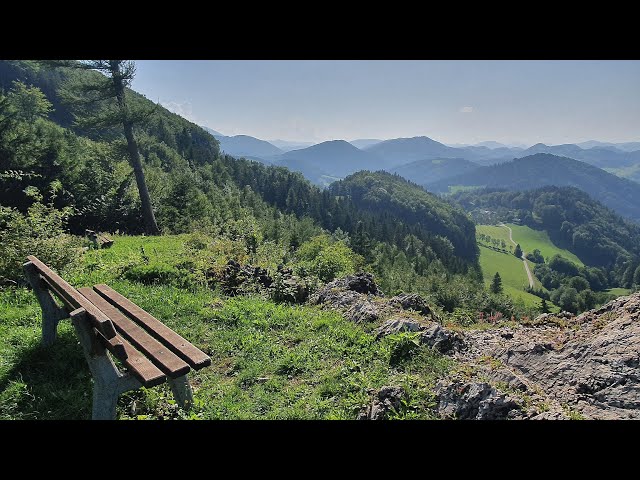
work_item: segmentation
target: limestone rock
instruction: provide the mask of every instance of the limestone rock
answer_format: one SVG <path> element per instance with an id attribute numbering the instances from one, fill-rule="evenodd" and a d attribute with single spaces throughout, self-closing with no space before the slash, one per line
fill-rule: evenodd
<path id="1" fill-rule="evenodd" d="M 374 398 L 371 404 L 363 409 L 358 415 L 357 420 L 381 420 L 387 418 L 389 412 L 394 410 L 398 411 L 402 405 L 402 401 L 406 396 L 406 392 L 402 387 L 396 386 L 383 386 L 374 394 Z"/>
<path id="2" fill-rule="evenodd" d="M 439 400 L 438 411 L 442 417 L 466 420 L 495 420 L 517 418 L 522 417 L 521 406 L 514 398 L 497 391 L 494 387 L 487 383 L 481 382 L 464 383 L 460 381 L 455 381 L 449 384 L 438 384 L 436 391 Z"/>
<path id="3" fill-rule="evenodd" d="M 432 310 L 423 297 L 418 294 L 401 294 L 390 299 L 390 303 L 396 305 L 400 306 L 402 309 L 407 310 L 411 309 L 420 313 L 424 315 L 431 315 L 433 314 Z"/>

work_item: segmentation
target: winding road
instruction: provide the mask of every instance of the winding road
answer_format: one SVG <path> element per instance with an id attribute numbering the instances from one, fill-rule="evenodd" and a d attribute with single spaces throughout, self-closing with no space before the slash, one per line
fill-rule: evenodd
<path id="1" fill-rule="evenodd" d="M 522 251 L 522 259 L 526 273 L 527 274 L 530 288 L 534 288 L 534 280 L 527 261 L 526 260 L 526 252 Z M 512 229 L 503 223 L 499 225 L 508 229 L 510 241 L 516 246 L 517 244 L 512 237 Z"/>

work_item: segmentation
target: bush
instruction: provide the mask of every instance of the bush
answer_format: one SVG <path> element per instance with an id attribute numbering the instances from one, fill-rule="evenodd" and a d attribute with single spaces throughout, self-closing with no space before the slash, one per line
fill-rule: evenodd
<path id="1" fill-rule="evenodd" d="M 298 257 L 301 261 L 301 265 L 309 274 L 314 275 L 324 282 L 330 282 L 336 278 L 355 273 L 358 268 L 362 266 L 364 260 L 360 255 L 356 254 L 342 241 L 335 241 L 326 235 L 321 235 L 315 237 L 301 245 L 297 253 Z"/>
<path id="2" fill-rule="evenodd" d="M 81 247 L 82 243 L 80 238 L 65 233 L 64 228 L 71 211 L 70 209 L 57 210 L 51 206 L 42 205 L 38 199 L 24 215 L 16 209 L 0 206 L 0 282 L 7 284 L 7 280 L 20 284 L 26 284 L 22 266 L 28 255 L 33 255 L 58 272 L 72 268 L 76 265 L 82 251 Z"/>
<path id="3" fill-rule="evenodd" d="M 145 284 L 158 284 L 171 285 L 183 288 L 191 287 L 196 283 L 193 275 L 189 272 L 170 265 L 162 264 L 152 264 L 148 265 L 144 264 L 142 265 L 135 265 L 128 268 L 124 273 L 124 277 L 129 280 L 139 282 Z"/>

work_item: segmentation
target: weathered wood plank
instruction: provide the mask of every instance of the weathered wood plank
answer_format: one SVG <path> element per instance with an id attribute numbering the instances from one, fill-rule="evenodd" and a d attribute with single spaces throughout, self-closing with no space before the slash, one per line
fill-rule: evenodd
<path id="1" fill-rule="evenodd" d="M 142 326 L 150 334 L 169 348 L 177 355 L 184 360 L 193 368 L 197 370 L 210 365 L 211 361 L 210 357 L 144 310 L 105 284 L 100 284 L 93 287 L 99 294 L 112 304 L 124 312 L 133 320 Z"/>
<path id="2" fill-rule="evenodd" d="M 184 375 L 188 373 L 190 369 L 189 365 L 143 329 L 110 303 L 97 293 L 88 287 L 78 289 L 78 291 L 109 317 L 114 324 L 119 334 L 125 338 L 137 349 L 145 353 L 148 358 L 167 375 L 172 378 L 176 378 Z"/>
<path id="3" fill-rule="evenodd" d="M 34 256 L 27 256 L 28 260 L 36 267 L 39 273 L 52 290 L 63 302 L 70 310 L 74 310 L 78 308 L 84 308 L 90 321 L 95 325 L 106 338 L 111 338 L 115 337 L 116 333 L 115 327 L 108 317 L 83 296 L 74 288 L 42 262 Z"/>
<path id="4" fill-rule="evenodd" d="M 166 379 L 165 374 L 140 352 L 133 347 L 127 340 L 118 335 L 114 338 L 108 339 L 95 329 L 94 331 L 98 339 L 113 356 L 123 363 L 132 374 L 147 388 L 163 383 Z"/>

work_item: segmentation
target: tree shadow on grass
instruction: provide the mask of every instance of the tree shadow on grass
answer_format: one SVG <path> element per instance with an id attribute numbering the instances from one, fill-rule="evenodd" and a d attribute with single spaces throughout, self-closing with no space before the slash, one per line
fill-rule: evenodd
<path id="1" fill-rule="evenodd" d="M 0 381 L 0 418 L 11 419 L 91 419 L 92 389 L 91 375 L 80 345 L 72 331 L 63 332 L 59 331 L 59 336 L 53 345 L 45 347 L 39 343 L 26 347 L 21 351 L 19 360 L 15 365 Z"/>

